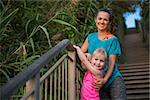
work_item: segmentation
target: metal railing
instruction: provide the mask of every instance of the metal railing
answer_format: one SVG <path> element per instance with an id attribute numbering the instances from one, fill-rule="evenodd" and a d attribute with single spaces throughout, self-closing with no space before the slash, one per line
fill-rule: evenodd
<path id="1" fill-rule="evenodd" d="M 21 98 L 21 100 L 27 100 L 25 99 L 32 100 L 79 100 L 80 96 L 80 89 L 82 81 L 82 77 L 81 76 L 83 73 L 82 69 L 76 62 L 76 55 L 74 50 L 68 39 L 65 39 L 59 43 L 54 47 L 46 53 L 44 54 L 31 65 L 26 69 L 25 69 L 9 81 L 2 87 L 0 89 L 0 99 L 4 100 L 6 99 L 10 99 L 13 94 L 16 93 L 21 86 L 26 85 L 24 89 L 25 89 L 25 93 Z M 51 67 L 50 68 L 44 75 L 40 77 L 40 69 L 44 68 L 42 67 L 44 66 L 53 60 L 62 50 L 66 49 L 68 50 L 67 54 L 65 54 Z"/>

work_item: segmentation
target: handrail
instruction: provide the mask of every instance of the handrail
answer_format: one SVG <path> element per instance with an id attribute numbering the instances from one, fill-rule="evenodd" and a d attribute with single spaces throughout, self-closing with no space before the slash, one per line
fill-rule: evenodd
<path id="1" fill-rule="evenodd" d="M 60 42 L 54 47 L 46 53 L 44 54 L 32 64 L 27 68 L 23 70 L 23 71 L 19 73 L 13 78 L 7 82 L 4 86 L 0 88 L 0 98 L 6 99 L 15 92 L 17 91 L 20 86 L 25 84 L 26 81 L 30 79 L 37 74 L 38 74 L 39 70 L 45 65 L 47 64 L 55 57 L 63 50 L 70 45 L 70 43 L 68 39 L 65 39 Z"/>
<path id="2" fill-rule="evenodd" d="M 63 61 L 65 58 L 66 57 L 68 56 L 66 54 L 62 56 L 59 61 L 54 64 L 44 75 L 40 78 L 40 83 L 42 83 L 47 76 L 48 78 L 48 74 L 49 76 L 52 72 L 53 71 L 55 70 L 59 63 Z M 26 100 L 26 98 L 30 96 L 30 93 L 31 95 L 34 91 L 34 89 L 32 90 L 21 98 L 21 100 Z"/>
<path id="3" fill-rule="evenodd" d="M 66 54 L 65 54 L 58 60 L 60 61 L 58 61 L 45 73 L 40 79 L 40 83 L 41 85 L 43 81 L 51 75 L 53 71 L 57 68 L 60 63 L 63 62 L 64 59 L 67 58 L 73 62 L 73 59 Z M 26 100 L 30 95 L 34 93 L 34 89 L 32 89 L 32 90 L 23 96 L 20 100 Z M 84 72 L 79 63 L 76 63 L 76 67 L 81 73 L 85 73 Z"/>

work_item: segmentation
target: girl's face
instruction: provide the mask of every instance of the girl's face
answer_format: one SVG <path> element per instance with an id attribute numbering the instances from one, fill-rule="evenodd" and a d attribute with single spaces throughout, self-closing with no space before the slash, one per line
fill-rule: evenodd
<path id="1" fill-rule="evenodd" d="M 92 66 L 99 67 L 100 69 L 104 66 L 105 62 L 105 56 L 103 55 L 98 56 L 94 55 L 94 57 L 93 55 L 91 60 Z"/>
<path id="2" fill-rule="evenodd" d="M 100 11 L 97 15 L 95 20 L 97 28 L 99 29 L 97 30 L 103 31 L 107 31 L 108 26 L 109 22 L 109 17 L 110 17 L 109 13 L 102 11 Z"/>

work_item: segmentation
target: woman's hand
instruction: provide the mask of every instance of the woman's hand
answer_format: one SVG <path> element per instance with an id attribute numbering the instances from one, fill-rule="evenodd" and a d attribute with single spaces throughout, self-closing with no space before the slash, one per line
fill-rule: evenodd
<path id="1" fill-rule="evenodd" d="M 96 79 L 93 83 L 93 87 L 97 90 L 100 90 L 106 82 L 107 81 L 103 78 L 98 78 L 100 79 Z"/>

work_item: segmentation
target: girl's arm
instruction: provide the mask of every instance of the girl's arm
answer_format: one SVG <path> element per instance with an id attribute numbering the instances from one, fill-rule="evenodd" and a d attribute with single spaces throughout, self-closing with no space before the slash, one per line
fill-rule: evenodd
<path id="1" fill-rule="evenodd" d="M 91 54 L 87 53 L 85 53 L 85 55 L 88 61 L 90 62 L 91 58 Z M 86 65 L 81 62 L 82 66 L 83 69 L 87 69 L 86 66 Z"/>
<path id="2" fill-rule="evenodd" d="M 86 70 L 87 70 L 86 65 L 81 62 L 82 68 Z"/>
<path id="3" fill-rule="evenodd" d="M 85 66 L 86 64 L 86 67 L 93 75 L 98 76 L 96 75 L 101 75 L 101 71 L 98 70 L 92 67 L 91 63 L 88 61 L 85 55 L 81 50 L 80 47 L 74 45 L 74 48 L 76 48 L 78 55 L 81 61 Z"/>

